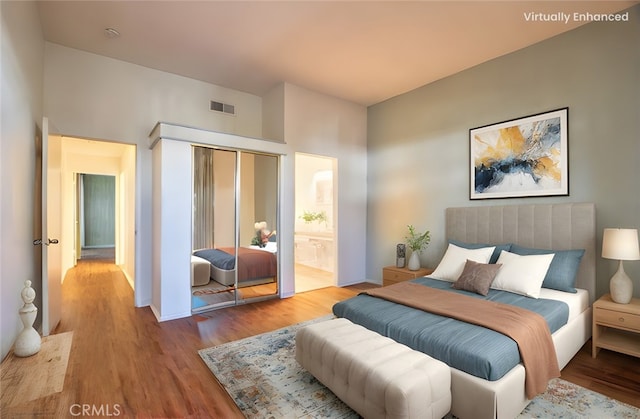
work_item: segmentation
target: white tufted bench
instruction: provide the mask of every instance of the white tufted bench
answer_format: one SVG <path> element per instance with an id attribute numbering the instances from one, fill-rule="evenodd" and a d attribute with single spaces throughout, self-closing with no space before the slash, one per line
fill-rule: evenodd
<path id="1" fill-rule="evenodd" d="M 192 255 L 191 258 L 191 286 L 197 286 L 208 285 L 210 278 L 210 274 L 211 264 L 205 259 Z"/>
<path id="2" fill-rule="evenodd" d="M 443 418 L 451 409 L 450 370 L 446 364 L 345 319 L 339 318 L 308 325 L 296 333 L 296 361 L 355 411 L 366 418 Z"/>

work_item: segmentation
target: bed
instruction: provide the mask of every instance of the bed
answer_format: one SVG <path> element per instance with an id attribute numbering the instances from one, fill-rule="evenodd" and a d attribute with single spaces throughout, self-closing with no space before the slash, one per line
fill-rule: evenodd
<path id="1" fill-rule="evenodd" d="M 239 247 L 237 255 L 238 263 L 238 286 L 242 287 L 275 282 L 277 277 L 277 250 L 276 243 L 270 242 L 264 247 L 253 246 L 245 247 Z M 223 285 L 231 286 L 235 284 L 236 260 L 236 254 L 235 247 L 221 247 L 209 249 L 200 249 L 193 252 L 193 255 L 208 261 L 211 265 L 210 272 L 210 278 Z"/>
<path id="2" fill-rule="evenodd" d="M 528 309 L 537 300 L 549 306 L 552 313 L 547 322 L 552 333 L 551 337 L 559 369 L 563 368 L 591 336 L 591 308 L 595 295 L 595 206 L 589 203 L 581 204 L 551 204 L 450 208 L 446 210 L 446 239 L 457 248 L 470 249 L 485 249 L 491 245 L 499 245 L 498 250 L 516 251 L 520 255 L 539 255 L 541 249 L 553 250 L 560 254 L 580 254 L 576 267 L 575 293 L 542 287 L 538 287 L 539 298 L 524 297 L 508 291 L 490 289 L 487 298 L 523 306 Z M 484 330 L 489 335 L 479 335 L 478 327 L 368 295 L 360 295 L 334 305 L 334 313 L 423 352 L 448 364 L 451 370 L 452 414 L 461 418 L 511 418 L 517 416 L 529 402 L 525 392 L 525 369 L 520 359 L 517 345 L 504 335 L 499 342 L 495 332 Z M 449 293 L 466 293 L 475 298 L 486 298 L 475 292 L 452 290 L 452 282 L 427 277 L 414 280 L 413 284 L 431 286 Z M 499 365 L 486 366 L 484 358 L 478 359 L 472 357 L 482 353 L 495 353 Z M 452 355 L 451 345 L 459 350 L 464 340 L 474 345 L 457 355 Z M 490 256 L 493 261 L 502 253 L 492 250 Z M 496 340 L 498 348 L 489 346 Z M 417 331 L 411 329 L 412 324 L 418 326 Z M 502 263 L 502 269 L 509 265 Z"/>

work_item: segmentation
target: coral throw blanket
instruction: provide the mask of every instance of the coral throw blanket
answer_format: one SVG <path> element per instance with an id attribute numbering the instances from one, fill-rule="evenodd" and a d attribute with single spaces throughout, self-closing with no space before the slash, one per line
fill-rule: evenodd
<path id="1" fill-rule="evenodd" d="M 560 376 L 556 354 L 548 326 L 544 318 L 537 313 L 518 307 L 475 298 L 432 288 L 409 282 L 403 282 L 389 286 L 370 290 L 363 293 L 425 311 L 485 327 L 501 333 L 513 339 L 518 345 L 521 359 L 526 371 L 525 386 L 527 399 L 531 399 L 546 390 L 549 380 Z"/>
<path id="2" fill-rule="evenodd" d="M 238 247 L 238 281 L 274 277 L 277 275 L 277 262 L 275 254 L 267 251 L 242 247 Z M 235 247 L 222 247 L 218 249 L 235 256 Z"/>

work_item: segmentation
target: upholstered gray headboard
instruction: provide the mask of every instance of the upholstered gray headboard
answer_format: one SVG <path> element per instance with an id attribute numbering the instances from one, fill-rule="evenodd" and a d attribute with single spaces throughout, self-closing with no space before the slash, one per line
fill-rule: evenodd
<path id="1" fill-rule="evenodd" d="M 514 243 L 527 247 L 558 250 L 579 249 L 585 250 L 578 273 L 576 287 L 588 290 L 591 304 L 594 300 L 596 291 L 596 240 L 595 207 L 594 203 L 572 203 L 568 204 L 541 204 L 446 208 L 446 231 L 447 239 L 453 239 L 471 243 L 486 243 L 491 244 Z"/>

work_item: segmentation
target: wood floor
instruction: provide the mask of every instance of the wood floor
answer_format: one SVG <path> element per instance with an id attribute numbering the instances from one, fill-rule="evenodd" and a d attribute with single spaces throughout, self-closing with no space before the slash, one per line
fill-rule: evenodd
<path id="1" fill-rule="evenodd" d="M 267 301 L 219 310 L 208 315 L 158 323 L 149 308 L 134 308 L 133 293 L 121 272 L 112 264 L 101 261 L 83 261 L 67 275 L 63 287 L 63 305 L 62 320 L 55 333 L 73 331 L 73 341 L 63 391 L 22 406 L 2 410 L 0 417 L 36 417 L 40 418 L 69 417 L 81 407 L 103 412 L 100 416 L 148 418 L 233 418 L 242 416 L 230 398 L 218 383 L 197 354 L 197 350 L 275 329 L 328 314 L 335 302 L 345 299 L 373 285 L 366 284 L 344 288 L 331 287 L 296 295 L 288 299 Z M 630 404 L 640 407 L 640 359 L 602 350 L 597 359 L 591 358 L 589 347 L 585 347 L 563 371 L 563 378 Z"/>
<path id="2" fill-rule="evenodd" d="M 305 292 L 327 287 L 334 286 L 335 282 L 333 273 L 306 265 L 298 263 L 296 263 L 294 267 L 295 275 L 295 288 L 296 292 Z"/>

